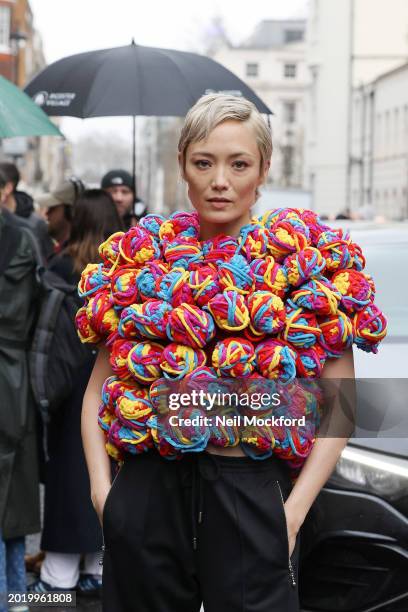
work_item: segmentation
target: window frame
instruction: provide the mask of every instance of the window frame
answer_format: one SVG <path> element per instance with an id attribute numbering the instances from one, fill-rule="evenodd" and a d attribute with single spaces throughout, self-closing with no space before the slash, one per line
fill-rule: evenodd
<path id="1" fill-rule="evenodd" d="M 259 62 L 246 62 L 245 72 L 246 76 L 246 77 L 255 78 L 259 77 Z M 251 69 L 255 68 L 255 73 L 251 73 L 250 67 Z"/>
<path id="2" fill-rule="evenodd" d="M 285 62 L 283 65 L 283 74 L 285 79 L 296 79 L 297 77 L 297 63 L 295 62 Z"/>

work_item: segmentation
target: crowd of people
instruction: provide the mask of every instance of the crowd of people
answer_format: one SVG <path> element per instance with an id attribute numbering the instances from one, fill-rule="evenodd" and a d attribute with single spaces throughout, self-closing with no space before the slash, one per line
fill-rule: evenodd
<path id="1" fill-rule="evenodd" d="M 80 180 L 72 178 L 61 183 L 53 190 L 36 199 L 18 189 L 20 175 L 15 163 L 3 162 L 0 167 L 0 394 L 2 399 L 0 409 L 0 594 L 30 591 L 40 593 L 74 589 L 83 594 L 97 594 L 100 590 L 102 569 L 99 563 L 103 532 L 91 502 L 89 479 L 82 447 L 80 425 L 82 399 L 95 361 L 95 351 L 89 351 L 87 362 L 78 369 L 75 388 L 52 415 L 45 432 L 32 391 L 29 364 L 30 345 L 35 328 L 41 300 L 39 269 L 49 269 L 69 285 L 76 286 L 82 270 L 88 262 L 98 262 L 98 246 L 111 234 L 136 224 L 144 212 L 144 204 L 136 197 L 133 178 L 126 170 L 113 170 L 106 173 L 99 188 L 88 189 Z M 26 578 L 25 536 L 42 530 L 41 554 L 30 560 L 40 573 L 37 579 L 27 587 Z M 29 609 L 23 606 L 8 608 L 4 598 L 0 602 L 0 612 L 10 609 L 21 612 Z M 45 485 L 43 515 L 41 519 L 39 488 L 40 481 Z M 46 435 L 46 457 L 43 443 Z"/>

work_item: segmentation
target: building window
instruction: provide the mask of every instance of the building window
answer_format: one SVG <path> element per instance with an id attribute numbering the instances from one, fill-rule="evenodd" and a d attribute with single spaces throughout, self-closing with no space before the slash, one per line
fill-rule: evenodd
<path id="1" fill-rule="evenodd" d="M 6 6 L 0 6 L 0 49 L 4 50 L 5 49 L 9 50 L 10 44 L 10 8 Z"/>
<path id="2" fill-rule="evenodd" d="M 258 77 L 259 71 L 259 64 L 257 63 L 247 63 L 246 66 L 246 76 L 249 77 Z"/>
<path id="3" fill-rule="evenodd" d="M 284 33 L 284 40 L 285 44 L 295 42 L 302 41 L 304 37 L 303 32 L 302 30 L 285 30 Z"/>
<path id="4" fill-rule="evenodd" d="M 293 63 L 288 63 L 284 64 L 284 77 L 287 78 L 296 78 L 297 69 L 297 65 Z"/>
<path id="5" fill-rule="evenodd" d="M 290 124 L 295 123 L 296 121 L 296 103 L 292 101 L 288 101 L 283 103 L 284 113 L 284 122 Z"/>
<path id="6" fill-rule="evenodd" d="M 284 186 L 289 186 L 292 184 L 292 180 L 294 173 L 294 158 L 295 150 L 292 145 L 286 145 L 282 147 L 282 178 Z"/>

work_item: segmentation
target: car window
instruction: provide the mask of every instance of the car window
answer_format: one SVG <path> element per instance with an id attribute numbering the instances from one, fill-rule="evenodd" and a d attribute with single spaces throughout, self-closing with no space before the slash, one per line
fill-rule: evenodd
<path id="1" fill-rule="evenodd" d="M 375 303 L 382 309 L 388 320 L 388 336 L 392 337 L 401 336 L 408 336 L 408 245 L 396 242 L 395 244 L 364 245 L 362 240 L 361 244 L 366 260 L 366 266 L 365 271 L 372 274 L 376 287 L 376 294 Z"/>

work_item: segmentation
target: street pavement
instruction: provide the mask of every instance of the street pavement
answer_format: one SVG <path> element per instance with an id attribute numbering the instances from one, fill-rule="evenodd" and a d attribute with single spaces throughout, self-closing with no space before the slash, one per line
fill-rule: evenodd
<path id="1" fill-rule="evenodd" d="M 77 603 L 76 607 L 32 607 L 29 609 L 33 612 L 71 612 L 75 610 L 78 612 L 101 612 L 102 610 L 101 604 L 99 599 L 93 598 L 77 597 Z M 26 537 L 26 554 L 36 554 L 40 549 L 40 541 L 41 533 Z M 27 575 L 27 580 L 28 584 L 32 583 L 37 577 L 36 575 L 29 573 Z"/>

